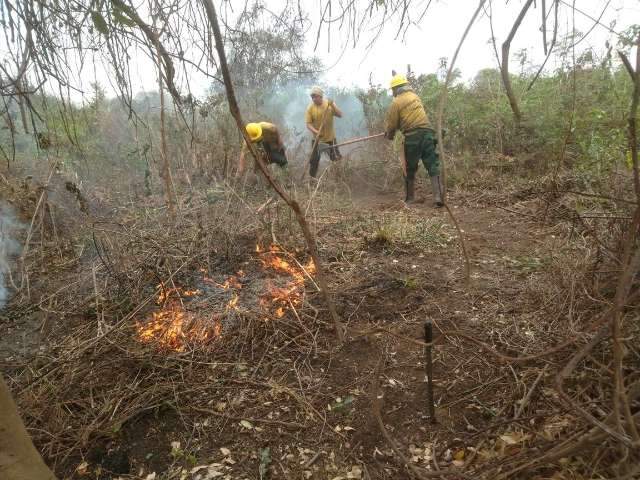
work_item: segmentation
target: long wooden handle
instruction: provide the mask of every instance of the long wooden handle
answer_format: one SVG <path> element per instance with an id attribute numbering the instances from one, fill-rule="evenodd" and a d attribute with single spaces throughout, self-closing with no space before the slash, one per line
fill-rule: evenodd
<path id="1" fill-rule="evenodd" d="M 327 106 L 329 107 L 325 110 L 321 119 L 320 127 L 317 134 L 314 139 L 311 152 L 309 159 L 307 163 L 303 169 L 300 177 L 300 181 L 302 181 L 306 174 L 307 166 L 311 163 L 316 147 L 318 147 L 319 139 L 321 133 L 324 126 L 327 114 L 331 108 L 331 106 Z"/>
<path id="2" fill-rule="evenodd" d="M 404 138 L 402 138 L 402 140 L 400 144 L 399 159 L 403 173 L 403 174 L 406 179 L 407 173 L 407 169 L 405 152 L 404 143 Z"/>
<path id="3" fill-rule="evenodd" d="M 332 148 L 351 144 L 376 138 L 384 136 L 384 133 L 381 133 L 377 134 L 363 137 L 359 137 L 354 139 L 348 140 L 335 145 L 331 145 Z"/>
<path id="4" fill-rule="evenodd" d="M 324 127 L 324 126 L 326 119 L 328 113 L 332 106 L 328 106 L 326 110 L 323 113 L 323 115 L 321 119 L 320 127 L 319 127 L 317 135 L 315 137 L 314 142 L 312 148 L 312 153 L 314 151 L 317 145 L 318 145 L 320 136 Z"/>

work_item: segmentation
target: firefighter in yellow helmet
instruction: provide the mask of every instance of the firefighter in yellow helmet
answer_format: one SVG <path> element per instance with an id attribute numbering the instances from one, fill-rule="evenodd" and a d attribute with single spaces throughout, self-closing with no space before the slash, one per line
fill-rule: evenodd
<path id="1" fill-rule="evenodd" d="M 284 169 L 287 165 L 287 161 L 285 149 L 279 130 L 274 124 L 267 122 L 259 122 L 255 123 L 250 123 L 246 125 L 246 130 L 248 135 L 252 142 L 256 145 L 258 152 L 262 154 L 267 164 L 274 163 Z M 243 142 L 239 160 L 238 170 L 236 176 L 240 176 L 244 173 L 246 166 L 246 156 L 249 152 L 246 142 Z"/>
<path id="2" fill-rule="evenodd" d="M 434 130 L 431 127 L 423 104 L 420 98 L 409 85 L 405 75 L 394 75 L 390 84 L 394 97 L 387 113 L 385 125 L 385 134 L 388 139 L 393 139 L 398 129 L 404 136 L 404 151 L 406 164 L 405 187 L 405 203 L 414 203 L 415 176 L 421 160 L 430 177 L 435 205 L 439 207 L 443 206 L 438 153 L 436 148 L 437 142 Z"/>
<path id="3" fill-rule="evenodd" d="M 305 113 L 305 123 L 307 128 L 313 135 L 311 142 L 315 147 L 312 153 L 309 172 L 311 177 L 316 177 L 319 165 L 321 152 L 323 151 L 327 152 L 331 161 L 340 160 L 342 157 L 338 147 L 333 147 L 336 143 L 336 135 L 334 127 L 334 117 L 342 118 L 343 114 L 336 104 L 330 99 L 325 99 L 323 90 L 317 86 L 313 86 L 310 92 L 311 103 L 309 104 Z M 320 149 L 320 146 L 326 146 L 327 148 Z M 314 140 L 318 138 L 317 142 Z"/>

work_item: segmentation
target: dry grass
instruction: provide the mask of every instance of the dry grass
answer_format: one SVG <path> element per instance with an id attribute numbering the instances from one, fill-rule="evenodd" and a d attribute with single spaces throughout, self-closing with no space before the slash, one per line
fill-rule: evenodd
<path id="1" fill-rule="evenodd" d="M 152 470 L 171 479 L 201 463 L 232 478 L 255 478 L 261 466 L 275 478 L 340 476 L 352 478 L 399 478 L 403 475 L 487 478 L 631 478 L 638 453 L 591 424 L 576 409 L 576 405 L 604 422 L 611 415 L 611 343 L 603 337 L 563 378 L 564 398 L 557 389 L 557 375 L 585 345 L 600 337 L 614 290 L 623 219 L 586 218 L 585 212 L 614 211 L 621 217 L 620 205 L 559 192 L 547 193 L 538 184 L 503 182 L 501 190 L 472 187 L 451 196 L 473 252 L 474 274 L 471 287 L 465 287 L 452 227 L 436 211 L 398 210 L 394 201 L 373 202 L 333 183 L 329 190 L 299 189 L 299 196 L 313 199 L 307 209 L 329 269 L 338 307 L 349 332 L 347 344 L 336 346 L 325 309 L 309 279 L 305 295 L 280 319 L 248 297 L 258 298 L 267 281 L 254 245 L 279 241 L 291 262 L 307 261 L 289 212 L 263 192 L 238 192 L 221 184 L 201 194 L 192 193 L 175 226 L 165 223 L 163 210 L 140 204 L 78 231 L 61 254 L 53 241 L 34 248 L 25 268 L 33 280 L 44 263 L 62 266 L 47 273 L 46 281 L 32 282 L 31 298 L 17 296 L 2 321 L 16 322 L 42 311 L 45 348 L 29 359 L 16 358 L 4 366 L 36 444 L 58 472 L 71 474 L 79 465 L 103 479 L 118 474 L 143 477 Z M 169 351 L 138 340 L 136 326 L 156 309 L 157 285 L 196 288 L 202 271 L 218 282 L 243 269 L 248 296 L 238 311 L 225 311 L 230 296 L 212 292 L 185 307 L 208 319 L 225 313 L 227 327 L 220 336 L 202 343 L 186 341 L 184 352 Z M 427 316 L 436 324 L 435 373 L 438 426 L 424 422 L 422 323 Z M 639 355 L 632 339 L 637 338 L 637 299 L 633 295 L 624 314 L 627 384 L 633 398 Z M 384 398 L 377 423 L 368 397 L 373 379 Z M 379 434 L 379 422 L 412 466 L 409 470 Z"/>

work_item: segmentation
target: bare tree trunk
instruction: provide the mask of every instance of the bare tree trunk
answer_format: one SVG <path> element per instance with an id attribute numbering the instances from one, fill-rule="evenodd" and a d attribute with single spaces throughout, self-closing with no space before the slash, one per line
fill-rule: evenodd
<path id="1" fill-rule="evenodd" d="M 439 155 L 441 164 L 442 188 L 442 199 L 451 218 L 457 230 L 461 248 L 465 259 L 465 280 L 469 283 L 471 271 L 470 262 L 463 234 L 452 212 L 447 205 L 446 198 L 447 191 L 446 186 L 446 172 L 444 160 L 445 156 L 443 142 L 442 129 L 444 108 L 447 100 L 448 88 L 451 79 L 454 66 L 462 46 L 472 26 L 483 7 L 486 0 L 480 0 L 478 6 L 469 22 L 457 47 L 449 66 L 441 94 L 439 99 L 437 115 L 437 135 Z"/>
<path id="2" fill-rule="evenodd" d="M 0 478 L 10 480 L 56 480 L 55 476 L 47 466 L 34 446 L 24 424 L 21 419 L 16 405 L 12 398 L 7 386 L 0 374 Z"/>
<path id="3" fill-rule="evenodd" d="M 546 20 L 546 2 L 545 0 L 541 0 L 541 8 L 542 22 L 541 26 L 542 32 L 542 38 L 544 54 L 547 55 L 547 36 L 546 27 L 547 29 Z"/>
<path id="4" fill-rule="evenodd" d="M 239 109 L 235 95 L 226 59 L 222 37 L 215 9 L 212 0 L 201 0 L 207 14 L 213 33 L 219 60 L 219 64 L 223 77 L 230 111 L 236 122 L 238 128 L 259 168 L 272 187 L 283 200 L 293 211 L 302 230 L 309 253 L 316 267 L 316 279 L 334 324 L 338 341 L 342 343 L 344 335 L 343 328 L 326 281 L 324 270 L 319 255 L 315 238 L 298 203 L 288 195 L 272 176 L 262 157 L 257 152 L 246 131 L 244 122 Z"/>
<path id="5" fill-rule="evenodd" d="M 622 259 L 622 272 L 619 278 L 613 309 L 611 328 L 614 359 L 614 385 L 613 410 L 619 433 L 624 434 L 625 430 L 621 421 L 621 412 L 625 419 L 630 434 L 635 444 L 640 443 L 640 434 L 635 423 L 630 406 L 630 400 L 627 394 L 623 366 L 625 348 L 622 337 L 622 324 L 624 308 L 633 283 L 633 279 L 640 267 L 640 248 L 633 251 L 640 222 L 640 178 L 638 160 L 638 144 L 636 120 L 640 98 L 640 34 L 638 34 L 636 45 L 636 63 L 635 72 L 627 57 L 622 52 L 618 52 L 630 76 L 634 86 L 628 121 L 628 135 L 633 172 L 634 188 L 638 204 L 634 215 L 634 219 L 627 232 Z"/>
<path id="6" fill-rule="evenodd" d="M 160 52 L 158 52 L 158 81 L 160 100 L 160 126 L 161 148 L 161 155 L 162 163 L 161 172 L 164 182 L 165 194 L 169 215 L 172 220 L 175 216 L 175 197 L 172 187 L 170 163 L 167 151 L 166 137 L 165 120 L 165 107 L 163 83 L 162 70 L 160 56 Z"/>
<path id="7" fill-rule="evenodd" d="M 480 0 L 477 8 L 469 22 L 458 45 L 448 68 L 444 84 L 439 98 L 437 114 L 437 133 L 438 147 L 441 164 L 441 172 L 443 187 L 443 201 L 446 201 L 446 173 L 444 159 L 444 149 L 443 144 L 442 129 L 444 108 L 447 100 L 448 92 L 448 87 L 451 81 L 453 69 L 462 46 L 472 26 L 480 12 L 486 0 Z"/>
<path id="8" fill-rule="evenodd" d="M 18 101 L 18 105 L 20 112 L 23 129 L 25 134 L 29 134 L 30 132 L 29 126 L 26 113 L 25 104 L 25 99 L 22 97 L 26 94 L 23 89 L 21 87 L 17 88 L 22 91 L 21 95 L 17 95 Z M 20 82 L 16 85 L 20 86 Z"/>
<path id="9" fill-rule="evenodd" d="M 558 31 L 558 20 L 559 0 L 554 0 L 554 27 L 552 39 L 550 45 L 545 50 L 545 58 L 541 65 L 529 84 L 526 89 L 527 93 L 531 89 L 539 77 L 546 64 L 552 53 L 556 43 Z M 545 18 L 545 30 L 546 28 L 546 16 Z M 545 46 L 546 44 L 546 34 L 545 36 Z"/>
<path id="10" fill-rule="evenodd" d="M 640 99 L 640 33 L 636 43 L 636 69 L 635 72 L 630 62 L 623 52 L 618 52 L 630 76 L 634 86 L 628 121 L 628 135 L 633 171 L 634 185 L 637 199 L 640 203 L 640 180 L 638 160 L 637 116 Z"/>
<path id="11" fill-rule="evenodd" d="M 509 76 L 509 54 L 511 43 L 527 12 L 534 0 L 527 0 L 513 25 L 511 30 L 508 36 L 502 45 L 502 50 L 501 73 L 506 94 L 508 98 L 514 117 L 516 125 L 516 129 L 519 129 L 522 119 L 522 114 L 519 108 L 517 100 L 513 91 Z"/>

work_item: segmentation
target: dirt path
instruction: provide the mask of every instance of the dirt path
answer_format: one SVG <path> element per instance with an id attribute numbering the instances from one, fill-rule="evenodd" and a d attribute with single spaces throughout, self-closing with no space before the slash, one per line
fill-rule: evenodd
<path id="1" fill-rule="evenodd" d="M 546 293 L 554 241 L 553 228 L 543 226 L 531 218 L 486 205 L 473 205 L 451 198 L 450 205 L 464 231 L 471 254 L 473 269 L 471 286 L 462 283 L 463 264 L 455 233 L 444 210 L 433 208 L 425 204 L 405 209 L 395 194 L 371 198 L 358 199 L 353 206 L 363 224 L 359 231 L 350 217 L 351 235 L 329 248 L 325 256 L 342 260 L 331 264 L 342 315 L 354 331 L 366 331 L 378 325 L 414 339 L 422 338 L 423 322 L 429 317 L 439 329 L 464 330 L 486 343 L 500 342 L 505 354 L 518 354 L 535 349 L 543 349 L 546 341 L 538 336 L 545 307 L 538 302 Z M 370 392 L 373 372 L 380 358 L 385 358 L 381 382 L 385 397 L 383 415 L 389 429 L 419 465 L 431 462 L 427 457 L 440 455 L 440 463 L 450 463 L 452 452 L 462 459 L 475 445 L 473 434 L 486 428 L 497 418 L 513 414 L 515 406 L 524 393 L 521 378 L 473 345 L 467 345 L 453 339 L 435 349 L 435 381 L 438 424 L 432 426 L 426 418 L 425 376 L 422 349 L 409 341 L 400 341 L 384 332 L 349 341 L 330 361 L 322 365 L 331 372 L 325 388 L 333 391 L 334 400 L 354 399 L 353 409 L 343 422 L 354 427 L 347 443 L 351 453 L 370 469 L 371 478 L 403 478 L 402 468 L 391 475 L 376 462 L 394 463 L 394 457 L 374 421 L 370 408 L 371 400 L 364 392 Z M 333 228 L 321 229 L 321 243 L 328 245 Z M 338 212 L 326 216 L 327 223 L 339 217 Z M 344 226 L 338 220 L 335 231 L 344 231 Z M 485 456 L 500 454 L 490 447 Z M 447 446 L 433 455 L 439 445 Z"/>

